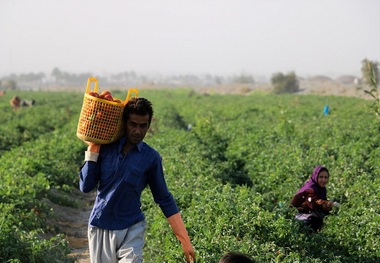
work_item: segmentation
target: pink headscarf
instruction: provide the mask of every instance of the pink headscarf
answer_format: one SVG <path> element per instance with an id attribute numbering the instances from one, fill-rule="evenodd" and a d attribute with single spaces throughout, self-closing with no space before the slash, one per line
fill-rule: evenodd
<path id="1" fill-rule="evenodd" d="M 301 188 L 296 194 L 302 193 L 308 189 L 313 189 L 316 194 L 318 195 L 318 197 L 324 200 L 327 200 L 327 191 L 325 187 L 321 187 L 318 183 L 318 176 L 321 171 L 326 171 L 329 175 L 330 176 L 329 172 L 327 168 L 323 166 L 316 166 L 310 178 L 305 183 Z"/>

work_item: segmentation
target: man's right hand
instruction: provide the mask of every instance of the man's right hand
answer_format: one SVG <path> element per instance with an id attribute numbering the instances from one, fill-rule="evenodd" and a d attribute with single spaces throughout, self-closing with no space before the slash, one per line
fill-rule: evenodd
<path id="1" fill-rule="evenodd" d="M 97 153 L 101 152 L 100 151 L 101 144 L 96 144 L 92 142 L 86 141 L 85 140 L 86 145 L 87 143 L 88 145 L 87 151 Z"/>

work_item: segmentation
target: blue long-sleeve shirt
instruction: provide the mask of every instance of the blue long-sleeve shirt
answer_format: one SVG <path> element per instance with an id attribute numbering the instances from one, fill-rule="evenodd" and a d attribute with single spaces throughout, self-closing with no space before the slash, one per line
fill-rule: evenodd
<path id="1" fill-rule="evenodd" d="M 102 145 L 97 162 L 86 161 L 81 168 L 80 173 L 80 180 L 79 187 L 82 192 L 90 192 L 98 185 L 96 198 L 93 209 L 90 216 L 89 225 L 104 229 L 113 230 L 118 230 L 127 228 L 144 219 L 144 215 L 141 209 L 141 192 L 149 185 L 155 201 L 160 207 L 166 217 L 168 217 L 179 212 L 178 208 L 172 195 L 168 190 L 163 171 L 161 157 L 157 151 L 144 142 L 142 142 L 130 149 L 127 155 L 122 155 L 122 148 L 125 142 L 125 137 L 111 144 Z"/>

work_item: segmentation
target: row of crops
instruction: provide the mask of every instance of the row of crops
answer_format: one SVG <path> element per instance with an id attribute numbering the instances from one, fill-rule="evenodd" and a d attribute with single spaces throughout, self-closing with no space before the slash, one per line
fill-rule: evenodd
<path id="1" fill-rule="evenodd" d="M 197 262 L 215 262 L 228 251 L 239 251 L 250 255 L 258 262 L 380 262 L 379 225 L 380 221 L 379 198 L 380 149 L 379 124 L 369 107 L 371 102 L 354 98 L 264 94 L 256 93 L 249 95 L 202 95 L 186 89 L 165 91 L 141 90 L 138 95 L 152 100 L 155 110 L 155 117 L 146 141 L 160 152 L 163 158 L 167 182 L 180 208 L 197 254 Z M 46 222 L 55 215 L 46 199 L 69 206 L 76 206 L 63 198 L 77 188 L 79 167 L 82 163 L 85 146 L 76 136 L 76 127 L 83 98 L 83 93 L 55 92 L 18 92 L 21 98 L 36 99 L 36 106 L 13 112 L 8 105 L 13 94 L 9 92 L 0 98 L 1 115 L 0 138 L 0 262 L 71 262 L 69 245 L 58 229 L 51 229 Z M 315 166 L 321 164 L 327 166 L 331 174 L 327 196 L 341 202 L 341 207 L 326 218 L 323 232 L 309 236 L 307 229 L 292 219 L 297 212 L 287 206 L 293 195 L 310 174 Z M 143 207 L 148 223 L 144 256 L 146 262 L 184 262 L 181 247 L 147 188 L 143 197 Z M 115 97 L 124 98 L 127 91 L 113 91 Z M 332 112 L 324 117 L 323 108 L 327 102 Z M 56 191 L 63 193 L 57 198 Z"/>

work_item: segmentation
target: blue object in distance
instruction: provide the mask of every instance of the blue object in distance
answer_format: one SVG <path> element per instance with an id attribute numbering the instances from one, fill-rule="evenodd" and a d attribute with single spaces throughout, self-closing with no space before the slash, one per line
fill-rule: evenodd
<path id="1" fill-rule="evenodd" d="M 327 105 L 326 104 L 323 111 L 324 115 L 328 115 L 330 110 L 329 111 L 329 106 Z"/>

